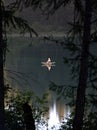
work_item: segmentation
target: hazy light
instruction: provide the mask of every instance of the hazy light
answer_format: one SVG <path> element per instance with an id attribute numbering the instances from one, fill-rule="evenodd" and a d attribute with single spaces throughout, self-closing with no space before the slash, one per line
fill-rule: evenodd
<path id="1" fill-rule="evenodd" d="M 58 112 L 57 114 L 56 107 L 56 103 L 54 103 L 53 108 L 50 108 L 49 119 L 48 124 L 49 128 L 55 127 L 58 128 L 60 122 L 59 121 Z"/>

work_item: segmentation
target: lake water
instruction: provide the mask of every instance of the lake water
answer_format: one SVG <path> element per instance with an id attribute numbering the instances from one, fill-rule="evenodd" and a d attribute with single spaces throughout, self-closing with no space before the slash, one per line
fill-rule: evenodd
<path id="1" fill-rule="evenodd" d="M 70 82 L 70 74 L 69 67 L 65 65 L 63 61 L 63 57 L 67 55 L 67 53 L 60 44 L 57 44 L 50 41 L 43 40 L 42 37 L 38 38 L 35 38 L 31 39 L 27 37 L 21 37 L 17 36 L 19 37 L 9 37 L 8 40 L 8 50 L 6 60 L 5 68 L 9 70 L 10 74 L 8 74 L 9 78 L 8 79 L 10 83 L 11 81 L 11 86 L 15 88 L 18 87 L 24 90 L 29 89 L 33 90 L 36 94 L 37 95 L 41 96 L 41 95 L 49 90 L 49 85 L 51 81 L 59 85 L 65 84 L 69 84 L 67 83 Z M 55 94 L 50 93 L 50 98 L 51 96 L 49 103 L 50 101 L 49 112 L 49 123 L 50 127 L 51 127 L 60 123 L 60 122 L 70 111 L 69 107 L 65 105 L 65 99 L 63 100 L 57 101 L 56 98 Z M 52 66 L 51 70 L 49 71 L 46 66 L 41 66 L 41 62 L 46 61 L 50 57 L 53 62 L 55 62 L 55 66 Z M 22 75 L 22 77 L 21 78 L 17 76 L 17 72 L 21 73 Z M 12 79 L 11 77 L 14 77 L 12 81 Z M 14 79 L 17 79 L 16 82 Z"/>

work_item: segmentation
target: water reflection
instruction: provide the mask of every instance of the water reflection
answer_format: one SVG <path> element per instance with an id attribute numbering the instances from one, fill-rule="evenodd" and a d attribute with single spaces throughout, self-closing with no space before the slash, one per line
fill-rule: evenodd
<path id="1" fill-rule="evenodd" d="M 50 130 L 51 130 L 51 128 L 55 129 L 56 130 L 57 127 L 57 130 L 60 126 L 61 123 L 63 123 L 61 122 L 65 120 L 66 122 L 66 118 L 70 115 L 70 107 L 66 105 L 64 101 L 60 99 L 61 100 L 57 100 L 56 95 L 55 94 L 51 92 L 52 93 L 50 93 L 52 97 L 51 100 L 50 108 L 49 112 L 49 116 L 48 125 Z"/>
<path id="2" fill-rule="evenodd" d="M 64 66 L 63 57 L 67 55 L 67 54 L 62 47 L 63 46 L 57 45 L 56 44 L 49 42 L 48 44 L 48 41 L 44 43 L 43 40 L 39 39 L 33 39 L 33 43 L 30 47 L 28 46 L 29 40 L 28 38 L 23 38 L 17 37 L 19 38 L 10 38 L 8 41 L 8 47 L 10 51 L 10 52 L 7 53 L 6 68 L 10 70 L 14 70 L 14 72 L 22 72 L 23 76 L 27 76 L 23 78 L 25 78 L 29 76 L 28 80 L 30 85 L 29 86 L 27 81 L 26 83 L 23 79 L 22 82 L 22 83 L 19 87 L 22 89 L 26 88 L 27 89 L 32 89 L 36 94 L 37 95 L 41 95 L 47 91 L 48 91 L 50 82 L 51 81 L 55 82 L 57 84 L 66 84 L 69 80 L 68 70 L 69 70 L 67 66 Z M 64 101 L 57 101 L 55 96 L 54 93 L 50 93 L 50 97 L 49 101 L 50 101 L 49 120 L 48 122 L 50 127 L 53 127 L 53 125 L 58 125 L 63 119 L 67 115 L 68 111 L 69 110 Z M 47 60 L 48 56 L 49 57 L 56 62 L 56 66 L 51 69 L 49 72 L 47 68 L 45 68 L 41 67 L 41 61 Z M 12 86 L 15 86 L 13 87 L 20 85 L 16 82 L 11 82 Z"/>
<path id="3" fill-rule="evenodd" d="M 49 118 L 48 122 L 49 128 L 51 128 L 55 126 L 58 127 L 59 123 L 59 115 L 58 114 L 60 113 L 57 113 L 56 104 L 54 101 L 53 107 L 50 107 L 49 114 Z"/>
<path id="4" fill-rule="evenodd" d="M 52 107 L 50 107 L 48 115 L 49 119 L 48 120 L 48 127 L 44 125 L 45 126 L 41 125 L 43 126 L 40 125 L 40 129 L 39 126 L 37 130 L 59 130 L 60 127 L 63 121 L 67 122 L 65 121 L 68 121 L 66 119 L 70 114 L 70 107 L 65 105 L 64 104 L 65 108 L 64 109 L 63 105 L 60 105 L 60 107 L 58 109 L 57 106 L 56 102 L 54 102 Z"/>

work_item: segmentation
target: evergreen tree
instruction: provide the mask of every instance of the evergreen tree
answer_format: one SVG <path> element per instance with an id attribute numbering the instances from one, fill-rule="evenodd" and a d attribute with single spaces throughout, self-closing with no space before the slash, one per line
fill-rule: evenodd
<path id="1" fill-rule="evenodd" d="M 9 27 L 11 25 L 13 28 L 18 29 L 24 32 L 27 31 L 31 34 L 30 35 L 31 37 L 33 32 L 36 36 L 37 34 L 34 30 L 34 29 L 29 26 L 26 20 L 22 19 L 23 18 L 17 17 L 15 16 L 15 12 L 18 11 L 14 8 L 11 9 L 10 6 L 5 6 L 3 1 L 1 0 L 0 1 L 0 130 L 5 130 L 4 126 L 5 122 L 3 121 L 5 121 L 4 108 L 4 90 L 5 92 L 4 83 L 4 75 L 3 71 L 4 67 L 5 54 L 7 46 L 6 39 L 6 27 Z"/>
<path id="2" fill-rule="evenodd" d="M 83 126 L 83 118 L 84 114 L 85 100 L 86 91 L 87 85 L 88 73 L 88 69 L 89 59 L 88 61 L 89 55 L 89 49 L 91 37 L 90 31 L 91 33 L 91 21 L 92 11 L 91 0 L 85 0 L 85 12 L 84 21 L 83 36 L 82 48 L 81 55 L 80 68 L 79 77 L 79 81 L 77 90 L 76 105 L 75 115 L 73 125 L 73 130 L 82 130 Z"/>

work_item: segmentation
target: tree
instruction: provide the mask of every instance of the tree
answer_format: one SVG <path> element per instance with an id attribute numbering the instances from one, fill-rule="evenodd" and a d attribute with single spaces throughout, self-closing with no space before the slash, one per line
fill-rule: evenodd
<path id="1" fill-rule="evenodd" d="M 3 57 L 3 50 L 4 52 L 3 48 L 4 50 L 3 37 L 3 31 L 2 24 L 3 26 L 2 21 L 3 20 L 2 13 L 2 1 L 0 0 L 0 129 L 3 130 L 4 130 L 4 80 L 3 67 L 4 66 L 3 61 L 4 60 Z"/>
<path id="2" fill-rule="evenodd" d="M 35 121 L 32 114 L 32 110 L 30 105 L 26 102 L 27 103 L 24 103 L 22 107 L 23 107 L 24 114 L 22 115 L 24 115 L 24 119 L 26 126 L 26 130 L 35 130 Z"/>
<path id="3" fill-rule="evenodd" d="M 84 114 L 85 100 L 85 96 L 87 85 L 88 73 L 88 69 L 89 59 L 88 61 L 89 55 L 89 49 L 91 37 L 91 26 L 92 10 L 92 4 L 91 0 L 85 0 L 85 9 L 84 16 L 81 17 L 84 17 L 84 22 L 83 20 L 84 25 L 83 30 L 83 37 L 81 49 L 81 54 L 80 67 L 79 78 L 77 90 L 76 105 L 75 114 L 73 124 L 73 130 L 82 130 L 83 126 L 83 118 Z M 76 7 L 76 2 L 75 5 Z"/>
<path id="4" fill-rule="evenodd" d="M 28 25 L 27 21 L 24 20 L 15 16 L 16 15 L 14 15 L 16 11 L 14 8 L 13 10 L 9 9 L 9 5 L 8 8 L 5 6 L 4 7 L 4 2 L 1 0 L 0 1 L 0 130 L 5 130 L 4 126 L 5 122 L 3 121 L 5 121 L 4 110 L 4 93 L 5 89 L 4 82 L 4 75 L 3 71 L 4 65 L 5 53 L 7 45 L 5 39 L 3 38 L 6 38 L 6 29 L 7 25 L 9 28 L 10 24 L 16 29 L 18 29 L 16 28 L 23 30 L 21 31 L 26 31 L 30 32 L 30 34 L 31 36 L 33 32 L 36 36 L 38 34 Z"/>
<path id="5" fill-rule="evenodd" d="M 46 122 L 48 121 L 44 119 L 46 118 L 42 118 L 47 114 L 49 109 L 48 108 L 47 103 L 48 105 L 48 93 L 44 93 L 42 97 L 41 98 L 37 96 L 34 92 L 30 90 L 28 91 L 22 91 L 12 88 L 9 87 L 6 92 L 5 97 L 5 102 L 6 106 L 5 113 L 5 125 L 7 129 L 15 130 L 20 129 L 22 130 L 27 129 L 27 130 L 30 129 L 32 130 L 33 129 L 35 130 L 35 128 L 38 129 L 41 127 L 39 126 L 46 127 L 48 123 Z"/>
<path id="6" fill-rule="evenodd" d="M 77 90 L 76 105 L 75 115 L 73 125 L 73 130 L 82 130 L 83 124 L 84 109 L 85 105 L 85 95 L 87 86 L 88 72 L 88 64 L 89 60 L 88 62 L 89 54 L 89 49 L 91 36 L 90 31 L 91 33 L 91 21 L 92 11 L 91 0 L 86 0 L 85 3 L 85 9 L 84 24 L 83 37 L 82 48 L 81 57 L 80 66 L 79 81 Z"/>

